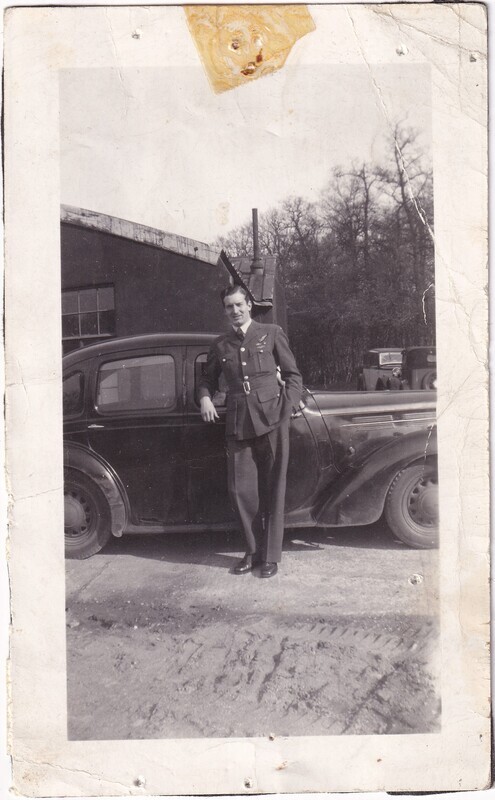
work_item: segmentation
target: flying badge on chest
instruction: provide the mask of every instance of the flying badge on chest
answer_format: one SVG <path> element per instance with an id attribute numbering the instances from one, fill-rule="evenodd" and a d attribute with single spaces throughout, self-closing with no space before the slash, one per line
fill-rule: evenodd
<path id="1" fill-rule="evenodd" d="M 263 348 L 265 346 L 267 338 L 267 334 L 265 334 L 261 336 L 256 343 L 256 347 L 259 349 Z"/>

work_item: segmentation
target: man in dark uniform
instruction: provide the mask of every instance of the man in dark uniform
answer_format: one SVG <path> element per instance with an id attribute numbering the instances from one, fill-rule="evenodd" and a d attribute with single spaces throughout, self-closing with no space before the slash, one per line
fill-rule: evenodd
<path id="1" fill-rule="evenodd" d="M 211 347 L 199 391 L 202 419 L 212 424 L 219 417 L 212 402 L 222 372 L 228 385 L 226 425 L 229 494 L 246 539 L 246 554 L 234 568 L 234 574 L 244 574 L 261 564 L 261 577 L 268 578 L 276 574 L 282 551 L 286 478 L 289 450 L 289 418 L 298 411 L 302 392 L 302 379 L 284 331 L 275 324 L 261 324 L 251 319 L 251 302 L 245 288 L 232 285 L 222 292 L 225 312 L 231 324 L 231 330 L 217 339 Z M 277 377 L 277 366 L 280 370 L 281 382 Z"/>

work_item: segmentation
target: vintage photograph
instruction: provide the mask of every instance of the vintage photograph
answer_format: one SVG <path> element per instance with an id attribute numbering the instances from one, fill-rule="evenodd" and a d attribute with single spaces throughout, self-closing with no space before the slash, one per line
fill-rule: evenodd
<path id="1" fill-rule="evenodd" d="M 437 550 L 439 539 L 436 420 L 436 374 L 430 76 L 428 65 L 398 65 L 377 68 L 373 81 L 365 65 L 292 68 L 222 94 L 213 94 L 204 70 L 73 70 L 60 75 L 61 199 L 61 249 L 67 641 L 68 731 L 70 739 L 98 739 L 347 734 L 399 734 L 437 732 L 442 722 L 438 666 Z"/>
<path id="2" fill-rule="evenodd" d="M 217 795 L 384 791 L 427 792 L 483 788 L 490 780 L 490 735 L 486 172 L 486 17 L 480 4 L 408 3 L 392 4 L 64 7 L 14 8 L 6 13 L 5 94 L 5 177 L 6 470 L 9 501 L 9 741 L 15 791 L 28 796 Z"/>

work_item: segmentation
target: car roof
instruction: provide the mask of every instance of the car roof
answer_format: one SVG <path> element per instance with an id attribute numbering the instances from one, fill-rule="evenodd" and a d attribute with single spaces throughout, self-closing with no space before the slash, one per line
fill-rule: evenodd
<path id="1" fill-rule="evenodd" d="M 401 352 L 403 348 L 402 347 L 398 347 L 390 346 L 391 347 L 377 348 L 371 348 L 366 352 L 375 353 L 380 353 L 385 352 L 396 351 Z"/>
<path id="2" fill-rule="evenodd" d="M 405 352 L 408 353 L 416 351 L 425 351 L 432 352 L 436 351 L 436 346 L 410 346 L 412 347 L 405 348 Z"/>
<path id="3" fill-rule="evenodd" d="M 123 351 L 129 351 L 134 349 L 151 348 L 161 346 L 184 346 L 196 344 L 210 346 L 220 334 L 204 333 L 185 332 L 183 333 L 167 333 L 145 334 L 123 337 L 115 337 L 71 351 L 63 357 L 63 364 L 64 368 L 83 361 L 102 355 Z"/>

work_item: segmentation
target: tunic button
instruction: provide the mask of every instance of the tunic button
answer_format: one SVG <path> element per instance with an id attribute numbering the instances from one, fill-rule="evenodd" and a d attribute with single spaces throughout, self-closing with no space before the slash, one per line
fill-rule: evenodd
<path id="1" fill-rule="evenodd" d="M 247 365 L 247 362 L 241 362 L 243 366 Z"/>
<path id="2" fill-rule="evenodd" d="M 249 376 L 245 375 L 244 378 L 244 380 L 248 380 L 249 378 Z"/>
<path id="3" fill-rule="evenodd" d="M 246 351 L 245 350 L 245 347 L 241 347 L 240 350 L 242 352 Z"/>

